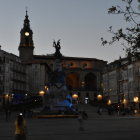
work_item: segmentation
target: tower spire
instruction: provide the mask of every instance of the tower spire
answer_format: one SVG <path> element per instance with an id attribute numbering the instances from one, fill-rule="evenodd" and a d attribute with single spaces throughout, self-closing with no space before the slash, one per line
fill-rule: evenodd
<path id="1" fill-rule="evenodd" d="M 28 17 L 28 11 L 26 6 L 26 12 L 24 21 L 23 26 L 23 27 L 20 32 L 20 40 L 19 51 L 19 55 L 23 61 L 31 59 L 33 56 L 34 45 L 33 40 L 33 33 L 30 27 L 30 21 Z"/>
<path id="2" fill-rule="evenodd" d="M 26 5 L 26 17 L 28 14 L 28 7 Z"/>
<path id="3" fill-rule="evenodd" d="M 29 28 L 30 28 L 30 20 L 28 18 L 28 10 L 26 6 L 26 13 L 24 23 L 24 27 Z"/>

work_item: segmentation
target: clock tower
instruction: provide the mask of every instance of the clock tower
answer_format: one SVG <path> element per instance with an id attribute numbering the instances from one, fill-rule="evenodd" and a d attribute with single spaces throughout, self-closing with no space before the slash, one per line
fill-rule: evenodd
<path id="1" fill-rule="evenodd" d="M 33 33 L 30 27 L 30 20 L 28 18 L 28 14 L 26 9 L 26 13 L 23 27 L 20 32 L 20 44 L 18 49 L 19 51 L 19 57 L 20 57 L 22 61 L 27 61 L 32 59 L 33 57 L 34 44 L 33 41 Z"/>

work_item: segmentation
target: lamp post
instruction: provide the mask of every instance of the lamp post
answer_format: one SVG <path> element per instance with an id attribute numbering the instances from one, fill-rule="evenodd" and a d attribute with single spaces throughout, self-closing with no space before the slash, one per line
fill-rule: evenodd
<path id="1" fill-rule="evenodd" d="M 107 101 L 107 105 L 111 105 L 111 103 L 112 103 L 110 99 Z"/>
<path id="2" fill-rule="evenodd" d="M 74 93 L 72 96 L 72 98 L 75 104 L 76 102 L 77 104 L 78 94 Z"/>
<path id="3" fill-rule="evenodd" d="M 8 106 L 9 106 L 10 98 L 10 96 L 7 92 L 7 95 L 6 93 L 4 97 L 5 101 L 5 105 Z"/>
<path id="4" fill-rule="evenodd" d="M 99 94 L 97 96 L 97 100 L 100 101 L 101 101 L 103 97 L 101 96 L 103 95 Z"/>
<path id="5" fill-rule="evenodd" d="M 139 103 L 139 97 L 134 97 L 133 100 L 135 104 L 135 108 L 134 112 L 137 113 L 139 109 L 139 105 L 138 107 Z"/>
<path id="6" fill-rule="evenodd" d="M 124 116 L 126 114 L 126 110 L 128 102 L 128 100 L 124 98 L 122 102 L 124 106 L 124 114 L 123 112 Z"/>
<path id="7" fill-rule="evenodd" d="M 136 103 L 139 103 L 139 98 L 138 97 L 134 97 L 133 101 Z"/>
<path id="8" fill-rule="evenodd" d="M 102 105 L 102 102 L 103 96 L 100 94 L 97 95 L 97 99 L 99 107 L 99 109 Z"/>
<path id="9" fill-rule="evenodd" d="M 127 102 L 128 103 L 127 99 L 124 98 L 122 103 L 124 104 L 124 110 L 127 106 Z"/>
<path id="10" fill-rule="evenodd" d="M 43 105 L 45 105 L 48 101 L 48 96 L 49 88 L 46 84 L 45 86 L 43 86 L 39 92 L 39 94 L 42 98 Z"/>
<path id="11" fill-rule="evenodd" d="M 47 93 L 49 89 L 48 86 L 45 86 L 46 93 Z"/>
<path id="12" fill-rule="evenodd" d="M 41 90 L 39 93 L 39 94 L 42 98 L 43 106 L 45 103 L 45 98 L 44 100 L 45 91 Z"/>
<path id="13" fill-rule="evenodd" d="M 39 93 L 40 96 L 44 96 L 45 93 L 42 89 Z"/>

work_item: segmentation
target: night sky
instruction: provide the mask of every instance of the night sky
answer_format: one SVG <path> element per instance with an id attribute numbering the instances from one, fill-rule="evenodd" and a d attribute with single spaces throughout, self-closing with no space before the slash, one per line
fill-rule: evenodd
<path id="1" fill-rule="evenodd" d="M 56 41 L 61 38 L 61 53 L 66 56 L 85 57 L 96 58 L 111 62 L 112 61 L 119 58 L 120 55 L 124 57 L 124 53 L 122 49 L 120 44 L 116 43 L 112 46 L 104 47 L 101 44 L 100 38 L 103 37 L 107 39 L 111 38 L 111 34 L 107 32 L 108 28 L 112 25 L 115 29 L 126 26 L 125 22 L 122 16 L 116 15 L 108 15 L 107 10 L 109 8 L 113 5 L 122 5 L 121 0 L 60 0 L 0 0 L 0 44 L 2 47 L 2 49 L 11 53 L 18 55 L 18 48 L 20 40 L 20 31 L 23 26 L 23 22 L 25 15 L 26 7 L 28 7 L 28 13 L 30 21 L 31 28 L 33 31 L 33 37 L 35 48 L 35 54 L 43 55 L 54 53 L 54 49 L 52 45 L 54 38 Z"/>

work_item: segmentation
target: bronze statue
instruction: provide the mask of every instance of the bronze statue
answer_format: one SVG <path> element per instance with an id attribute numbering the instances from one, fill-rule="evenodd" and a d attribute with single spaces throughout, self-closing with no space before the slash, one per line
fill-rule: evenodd
<path id="1" fill-rule="evenodd" d="M 57 44 L 54 39 L 53 46 L 56 50 L 55 52 L 55 56 L 56 58 L 60 58 L 62 55 L 60 52 L 61 47 L 60 44 L 60 38 L 57 42 Z"/>

